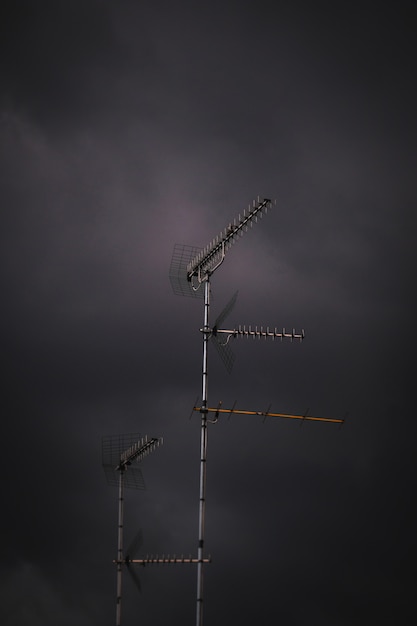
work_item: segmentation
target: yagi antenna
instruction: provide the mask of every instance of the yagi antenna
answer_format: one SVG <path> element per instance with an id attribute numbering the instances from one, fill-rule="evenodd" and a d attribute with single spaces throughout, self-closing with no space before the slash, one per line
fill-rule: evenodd
<path id="1" fill-rule="evenodd" d="M 240 215 L 231 223 L 207 246 L 202 250 L 191 260 L 187 266 L 187 280 L 192 283 L 196 280 L 198 284 L 193 288 L 198 289 L 200 284 L 204 281 L 208 280 L 209 276 L 217 269 L 224 260 L 226 251 L 251 227 L 257 222 L 258 218 L 262 218 L 263 214 L 271 207 L 271 202 L 268 198 L 261 201 L 259 199 L 253 202 L 253 207 L 249 205 L 248 212 L 244 211 L 242 216 Z"/>
<path id="2" fill-rule="evenodd" d="M 342 418 L 336 418 L 320 417 L 308 415 L 308 412 L 302 415 L 296 414 L 280 413 L 270 412 L 270 410 L 264 411 L 241 410 L 233 407 L 230 409 L 222 408 L 219 402 L 220 406 L 207 408 L 207 413 L 215 413 L 216 421 L 221 413 L 229 416 L 234 415 L 240 415 L 259 416 L 264 418 L 264 420 L 268 417 L 298 420 L 302 422 L 307 421 L 330 423 L 342 425 L 346 421 Z M 192 411 L 201 412 L 201 407 L 194 406 Z"/>
<path id="3" fill-rule="evenodd" d="M 216 320 L 211 330 L 211 339 L 217 351 L 225 366 L 226 370 L 230 373 L 234 364 L 235 356 L 229 344 L 230 339 L 239 337 L 243 337 L 255 339 L 279 339 L 282 341 L 284 339 L 303 341 L 304 337 L 304 329 L 297 333 L 294 328 L 289 332 L 284 328 L 280 329 L 260 326 L 239 326 L 232 329 L 223 329 L 219 327 L 233 309 L 239 292 L 235 292 L 231 299 L 219 315 Z"/>
<path id="4" fill-rule="evenodd" d="M 126 551 L 124 557 L 121 561 L 116 560 L 112 561 L 120 566 L 124 564 L 134 584 L 140 593 L 142 591 L 140 578 L 134 566 L 139 565 L 143 566 L 147 565 L 198 564 L 198 559 L 194 557 L 190 554 L 186 556 L 182 553 L 179 557 L 175 554 L 146 554 L 146 556 L 136 557 L 137 553 L 143 544 L 143 534 L 141 528 L 136 534 Z M 203 559 L 205 564 L 211 563 L 211 556 Z"/>
<path id="5" fill-rule="evenodd" d="M 118 525 L 117 558 L 115 562 L 117 566 L 116 597 L 116 626 L 121 626 L 122 572 L 122 566 L 128 562 L 123 555 L 123 532 L 124 510 L 124 488 L 146 489 L 141 470 L 138 465 L 141 461 L 163 443 L 163 438 L 155 438 L 142 437 L 137 433 L 122 435 L 103 437 L 102 442 L 102 463 L 109 485 L 118 485 Z M 140 543 L 139 536 L 136 541 Z"/>
<path id="6" fill-rule="evenodd" d="M 123 562 L 133 581 L 139 592 L 141 592 L 141 583 L 135 567 L 131 565 L 141 565 L 144 567 L 147 565 L 198 564 L 198 559 L 189 555 L 185 557 L 183 553 L 180 556 L 168 554 L 158 555 L 160 554 L 146 554 L 146 556 L 137 558 L 136 554 L 143 544 L 143 537 L 142 530 L 139 530 L 126 552 Z M 210 557 L 204 559 L 204 563 L 211 563 L 211 557 Z"/>
<path id="7" fill-rule="evenodd" d="M 223 231 L 204 248 L 180 244 L 175 244 L 170 266 L 169 275 L 172 288 L 176 295 L 204 298 L 204 290 L 199 288 L 223 261 L 227 250 L 265 214 L 272 205 L 271 200 L 267 199 L 260 201 L 259 197 L 256 201 L 235 218 Z"/>

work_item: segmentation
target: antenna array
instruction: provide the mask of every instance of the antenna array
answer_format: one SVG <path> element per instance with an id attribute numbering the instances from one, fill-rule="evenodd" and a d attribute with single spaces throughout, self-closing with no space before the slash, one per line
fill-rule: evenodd
<path id="1" fill-rule="evenodd" d="M 268 411 L 252 411 L 221 408 L 221 402 L 217 408 L 208 407 L 208 341 L 212 340 L 229 372 L 235 359 L 229 344 L 231 339 L 242 337 L 254 339 L 304 340 L 304 330 L 299 332 L 261 326 L 241 325 L 226 330 L 220 327 L 235 305 L 237 298 L 237 291 L 210 328 L 209 321 L 210 295 L 210 277 L 223 262 L 227 251 L 271 207 L 271 200 L 258 198 L 253 203 L 204 248 L 175 244 L 169 275 L 174 294 L 204 298 L 204 319 L 201 331 L 203 336 L 202 397 L 201 406 L 193 406 L 193 411 L 199 412 L 201 417 L 200 456 L 200 483 L 198 529 L 198 547 L 197 558 L 172 555 L 148 555 L 138 559 L 132 557 L 142 539 L 140 531 L 126 557 L 123 553 L 123 531 L 124 487 L 145 488 L 142 473 L 138 466 L 141 461 L 163 443 L 162 438 L 144 438 L 137 434 L 103 438 L 102 447 L 103 465 L 109 484 L 119 484 L 118 538 L 117 564 L 117 583 L 116 626 L 121 625 L 121 601 L 122 565 L 126 566 L 140 589 L 140 582 L 131 565 L 172 564 L 197 564 L 197 585 L 196 626 L 203 626 L 203 565 L 212 561 L 204 555 L 205 543 L 205 520 L 208 423 L 217 423 L 220 414 L 261 416 L 264 420 L 268 417 L 325 422 L 342 424 L 344 420 L 282 413 L 272 413 L 269 406 Z M 214 419 L 208 417 L 214 413 Z M 226 340 L 220 341 L 221 335 Z"/>
<path id="2" fill-rule="evenodd" d="M 234 364 L 235 356 L 229 344 L 231 338 L 243 337 L 257 339 L 272 339 L 273 341 L 277 338 L 281 340 L 285 339 L 302 341 L 304 338 L 304 329 L 299 334 L 293 328 L 291 332 L 287 332 L 284 327 L 280 332 L 276 327 L 273 329 L 255 326 L 253 329 L 251 326 L 240 325 L 232 329 L 222 329 L 218 327 L 223 322 L 233 309 L 237 299 L 238 292 L 235 293 L 229 302 L 218 316 L 211 330 L 211 338 L 216 349 L 225 366 L 226 370 L 230 373 Z M 225 340 L 220 342 L 220 336 L 225 336 Z"/>
<path id="3" fill-rule="evenodd" d="M 231 311 L 236 301 L 237 292 L 210 328 L 209 321 L 210 293 L 210 277 L 223 262 L 227 251 L 244 232 L 261 218 L 271 205 L 269 198 L 261 201 L 259 197 L 248 209 L 231 223 L 203 249 L 196 249 L 189 246 L 175 246 L 170 269 L 170 281 L 175 294 L 188 296 L 201 294 L 204 298 L 204 321 L 201 330 L 203 338 L 202 395 L 201 407 L 193 407 L 201 416 L 200 457 L 200 487 L 197 570 L 197 601 L 196 626 L 203 626 L 203 570 L 204 558 L 207 449 L 207 423 L 216 423 L 220 412 L 256 415 L 292 418 L 297 419 L 303 417 L 286 414 L 273 414 L 268 411 L 264 412 L 248 412 L 223 409 L 213 409 L 208 406 L 208 343 L 211 338 L 226 367 L 230 371 L 235 360 L 229 344 L 231 338 L 243 337 L 257 339 L 286 339 L 303 341 L 305 332 L 298 333 L 294 329 L 288 333 L 283 327 L 282 331 L 265 327 L 239 326 L 229 330 L 218 328 Z M 304 415 L 303 419 L 313 419 L 317 421 L 332 421 L 339 422 L 342 420 L 328 420 L 324 418 L 308 418 Z M 216 411 L 215 420 L 208 419 L 208 414 Z M 227 335 L 224 343 L 219 340 L 219 335 Z M 199 288 L 204 284 L 204 289 Z"/>

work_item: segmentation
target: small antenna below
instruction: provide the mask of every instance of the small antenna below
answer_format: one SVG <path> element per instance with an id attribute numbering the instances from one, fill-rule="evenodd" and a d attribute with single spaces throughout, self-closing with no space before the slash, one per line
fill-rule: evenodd
<path id="1" fill-rule="evenodd" d="M 121 626 L 122 572 L 122 567 L 126 560 L 123 555 L 123 530 L 124 508 L 124 488 L 145 489 L 142 473 L 138 465 L 144 458 L 163 443 L 163 439 L 143 437 L 139 433 L 102 437 L 102 464 L 106 474 L 107 480 L 110 485 L 118 485 L 119 489 L 118 504 L 118 532 L 117 557 L 115 561 L 117 568 L 116 611 L 116 626 Z M 138 542 L 142 541 L 139 536 Z"/>

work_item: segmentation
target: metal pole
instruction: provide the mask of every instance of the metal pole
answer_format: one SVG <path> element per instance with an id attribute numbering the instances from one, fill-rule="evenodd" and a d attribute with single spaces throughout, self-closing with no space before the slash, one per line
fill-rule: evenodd
<path id="1" fill-rule="evenodd" d="M 207 429 L 208 385 L 208 342 L 210 337 L 209 318 L 209 309 L 210 287 L 209 276 L 208 274 L 205 282 L 204 303 L 204 325 L 202 330 L 203 334 L 203 353 L 202 376 L 202 402 L 200 411 L 201 413 L 201 436 L 200 459 L 200 486 L 199 509 L 199 533 L 198 548 L 197 579 L 197 596 L 196 619 L 196 626 L 202 626 L 203 622 L 203 574 L 204 552 L 205 509 L 206 473 L 207 445 Z"/>
<path id="2" fill-rule="evenodd" d="M 121 603 L 122 581 L 123 550 L 123 522 L 124 500 L 124 476 L 125 468 L 122 466 L 119 470 L 119 488 L 118 511 L 118 538 L 117 561 L 117 579 L 116 602 L 116 626 L 121 626 Z"/>

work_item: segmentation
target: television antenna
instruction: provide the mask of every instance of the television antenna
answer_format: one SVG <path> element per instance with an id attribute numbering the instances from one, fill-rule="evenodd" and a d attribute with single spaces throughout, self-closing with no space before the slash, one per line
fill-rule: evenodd
<path id="1" fill-rule="evenodd" d="M 302 415 L 297 414 L 279 413 L 271 412 L 270 407 L 265 411 L 257 411 L 236 409 L 234 406 L 230 409 L 222 408 L 222 403 L 220 402 L 218 407 L 207 407 L 207 413 L 214 413 L 214 419 L 211 419 L 211 423 L 215 423 L 218 421 L 220 414 L 225 414 L 229 416 L 229 420 L 232 415 L 246 415 L 263 417 L 264 422 L 268 417 L 298 420 L 302 423 L 305 421 L 309 421 L 330 423 L 342 425 L 345 420 L 341 418 L 333 418 L 312 416 L 308 414 L 308 410 Z M 192 411 L 201 412 L 201 407 L 194 406 Z"/>
<path id="2" fill-rule="evenodd" d="M 282 331 L 241 326 L 233 329 L 221 329 L 220 326 L 231 311 L 237 299 L 237 292 L 211 327 L 209 321 L 210 297 L 210 278 L 223 262 L 230 247 L 272 207 L 271 199 L 260 200 L 259 196 L 252 204 L 203 249 L 190 246 L 175 244 L 169 274 L 171 285 L 175 294 L 185 296 L 204 298 L 204 309 L 203 326 L 200 330 L 203 336 L 202 385 L 202 397 L 201 406 L 193 409 L 201 414 L 200 454 L 199 516 L 198 529 L 197 593 L 196 614 L 196 626 L 203 626 L 203 578 L 205 523 L 207 452 L 207 431 L 208 423 L 216 422 L 221 410 L 208 407 L 208 342 L 212 340 L 229 373 L 233 365 L 234 357 L 229 344 L 232 338 L 243 337 L 256 339 L 286 339 L 303 341 L 304 331 L 298 333 L 294 330 L 289 333 L 282 329 Z M 268 409 L 267 413 L 253 412 L 245 412 L 245 414 L 299 418 L 302 416 L 291 416 L 287 414 L 271 414 Z M 209 414 L 217 411 L 217 417 L 209 420 Z M 325 418 L 313 418 L 319 421 L 332 421 Z M 230 414 L 236 411 L 222 409 Z M 224 341 L 219 339 L 224 336 Z"/>
<path id="3" fill-rule="evenodd" d="M 154 438 L 142 437 L 137 433 L 122 435 L 103 437 L 102 442 L 102 463 L 109 485 L 118 485 L 118 522 L 117 555 L 115 562 L 117 566 L 116 595 L 116 626 L 121 626 L 122 575 L 122 568 L 124 564 L 129 566 L 131 560 L 123 556 L 124 492 L 124 488 L 146 489 L 139 463 L 163 443 L 163 438 Z M 140 542 L 140 534 L 136 538 L 136 543 Z"/>
<path id="4" fill-rule="evenodd" d="M 180 556 L 168 554 L 158 555 L 160 554 L 148 554 L 140 558 L 136 558 L 135 555 L 143 543 L 143 537 L 142 530 L 139 530 L 132 542 L 126 551 L 121 563 L 125 565 L 132 579 L 139 591 L 141 591 L 141 585 L 139 577 L 134 568 L 131 568 L 131 565 L 141 565 L 144 567 L 147 565 L 158 565 L 187 564 L 198 564 L 198 559 L 191 556 L 191 554 L 187 555 L 181 554 Z M 210 557 L 204 559 L 204 563 L 211 563 L 211 557 Z M 117 564 L 117 560 L 112 561 Z"/>

